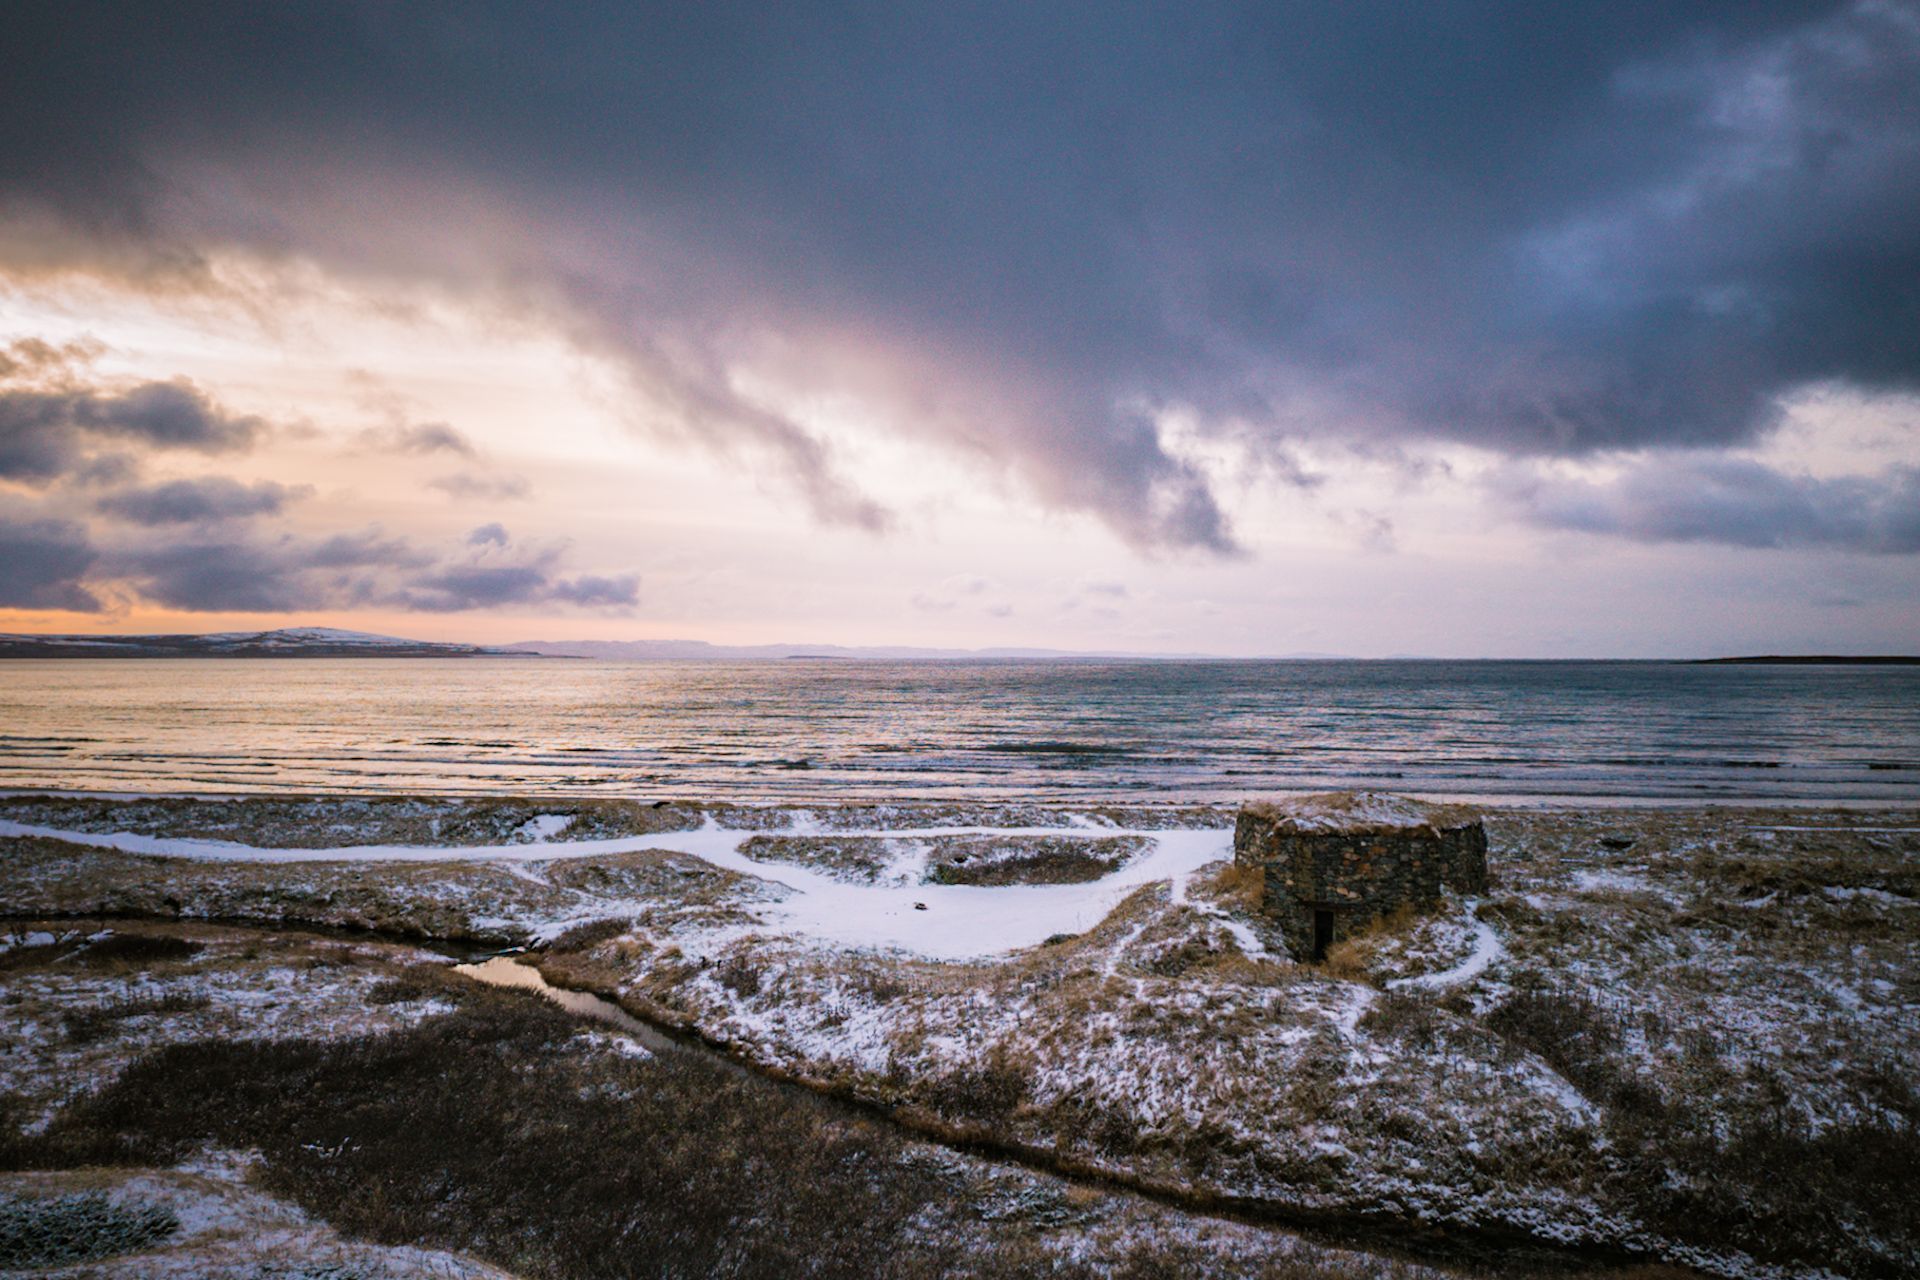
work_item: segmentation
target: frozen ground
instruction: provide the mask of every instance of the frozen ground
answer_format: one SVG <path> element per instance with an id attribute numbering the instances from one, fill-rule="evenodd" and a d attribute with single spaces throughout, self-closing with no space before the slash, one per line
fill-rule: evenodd
<path id="1" fill-rule="evenodd" d="M 347 1240 L 294 1205 L 247 1185 L 252 1160 L 240 1153 L 211 1152 L 181 1168 L 0 1173 L 0 1224 L 36 1226 L 65 1246 L 56 1253 L 75 1260 L 10 1268 L 0 1259 L 4 1274 L 67 1280 L 514 1280 L 508 1273 L 467 1257 L 443 1251 Z M 106 1224 L 137 1215 L 155 1224 L 154 1239 L 128 1252 L 109 1251 L 97 1228 L 89 1233 L 87 1219 Z M 86 1257 L 90 1234 L 99 1256 Z"/>
<path id="2" fill-rule="evenodd" d="M 556 861 L 667 851 L 689 854 L 712 866 L 767 882 L 786 891 L 760 910 L 762 925 L 821 943 L 850 948 L 895 949 L 947 960 L 1001 955 L 1091 926 L 1140 885 L 1164 882 L 1180 885 L 1198 868 L 1231 856 L 1230 829 L 1138 831 L 1106 826 L 1003 828 L 972 826 L 907 827 L 884 832 L 890 842 L 919 849 L 922 860 L 944 843 L 989 840 L 1006 849 L 1023 840 L 1132 837 L 1147 842 L 1147 851 L 1112 874 L 1090 883 L 1054 885 L 965 885 L 912 882 L 852 883 L 828 872 L 746 856 L 740 846 L 763 833 L 722 827 L 710 817 L 695 829 L 656 834 L 559 842 L 567 820 L 556 815 L 537 815 L 517 830 L 532 834 L 513 843 L 462 847 L 362 844 L 315 848 L 264 848 L 226 840 L 161 836 L 129 831 L 73 831 L 0 819 L 0 838 L 35 838 L 148 857 L 245 864 L 446 863 L 450 861 L 522 864 L 518 873 L 545 884 L 547 865 Z M 798 838 L 819 835 L 823 828 L 803 816 L 782 831 Z M 576 919 L 563 915 L 535 922 L 535 936 L 557 932 Z"/>
<path id="3" fill-rule="evenodd" d="M 163 1046 L 317 1040 L 348 1046 L 455 1016 L 471 989 L 433 965 L 414 947 L 207 924 L 96 922 L 77 930 L 59 921 L 22 922 L 0 947 L 0 999 L 12 1028 L 0 1066 L 0 1118 L 34 1136 L 58 1107 L 107 1088 L 119 1074 Z M 230 1280 L 508 1280 L 508 1272 L 459 1252 L 350 1239 L 329 1225 L 318 1207 L 292 1204 L 277 1187 L 325 1187 L 327 1167 L 354 1156 L 365 1135 L 357 1136 L 348 1099 L 333 1135 L 316 1141 L 260 1132 L 262 1146 L 292 1147 L 305 1173 L 275 1166 L 248 1150 L 204 1149 L 177 1166 L 0 1171 L 0 1274 L 70 1279 L 212 1277 Z M 1303 1240 L 1293 1234 L 1222 1220 L 918 1141 L 899 1152 L 901 1168 L 939 1188 L 909 1232 L 983 1258 L 1004 1250 L 1018 1258 L 990 1274 L 1036 1274 L 1075 1264 L 1074 1275 L 1311 1276 L 1334 1280 L 1441 1280 L 1445 1271 Z M 647 1032 L 648 1050 L 617 1021 L 613 1027 L 583 1023 L 567 1044 L 590 1086 L 579 1093 L 586 1106 L 608 1090 L 646 1088 L 648 1070 L 692 1051 Z M 487 1103 L 514 1115 L 555 1104 L 548 1079 L 527 1076 L 524 1097 L 493 1095 Z M 730 1075 L 777 1099 L 792 1093 L 737 1069 Z M 460 1217 L 451 1211 L 434 1226 L 440 1243 L 459 1232 Z M 178 1091 L 193 1094 L 204 1082 L 183 1076 Z"/>
<path id="4" fill-rule="evenodd" d="M 28 1133 L 39 1132 L 59 1107 L 110 1082 L 135 1057 L 159 1046 L 197 1039 L 350 1038 L 408 1025 L 445 1007 L 430 1000 L 390 1001 L 373 998 L 373 990 L 404 965 L 433 958 L 416 949 L 297 934 L 261 939 L 246 931 L 202 925 L 173 952 L 124 945 L 177 936 L 148 926 L 51 921 L 17 929 L 0 940 L 0 1001 L 10 1033 L 0 1039 L 0 1094 L 10 1101 L 12 1122 Z"/>
<path id="5" fill-rule="evenodd" d="M 1323 968 L 1292 964 L 1224 860 L 1229 818 L 1217 811 L 1092 813 L 733 809 L 609 812 L 504 804 L 484 819 L 435 802 L 332 827 L 338 838 L 267 843 L 256 832 L 303 829 L 287 803 L 251 828 L 244 804 L 189 812 L 191 835 L 167 828 L 167 812 L 29 801 L 4 806 L 7 910 L 38 915 L 133 910 L 546 942 L 537 962 L 555 981 L 600 991 L 650 1019 L 691 1029 L 740 1057 L 842 1094 L 888 1105 L 929 1133 L 979 1140 L 1173 1194 L 1202 1193 L 1278 1213 L 1330 1215 L 1641 1253 L 1724 1274 L 1896 1274 L 1920 1267 L 1906 1178 L 1913 1176 L 1920 999 L 1914 813 L 1730 810 L 1495 813 L 1490 821 L 1493 891 L 1339 947 Z M 1116 872 L 1088 883 L 976 886 L 925 882 L 945 847 L 1119 838 L 1143 841 Z M 493 834 L 482 844 L 360 839 L 423 823 Z M 873 842 L 852 858 L 822 852 L 817 838 L 840 832 Z"/>

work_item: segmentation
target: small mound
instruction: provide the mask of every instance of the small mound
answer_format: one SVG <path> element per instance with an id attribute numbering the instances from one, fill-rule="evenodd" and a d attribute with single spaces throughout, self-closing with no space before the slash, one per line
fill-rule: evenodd
<path id="1" fill-rule="evenodd" d="M 776 833 L 751 836 L 740 845 L 739 853 L 757 862 L 782 863 L 809 869 L 848 883 L 877 884 L 887 875 L 897 856 L 889 837 L 882 834 L 795 835 Z"/>
<path id="2" fill-rule="evenodd" d="M 182 938 L 163 935 L 116 932 L 90 943 L 75 955 L 75 960 L 82 964 L 102 966 L 120 964 L 136 967 L 190 960 L 203 949 L 202 944 Z"/>
<path id="3" fill-rule="evenodd" d="M 925 879 L 927 883 L 979 885 L 1090 883 L 1118 870 L 1152 843 L 1142 836 L 1082 837 L 1054 836 L 1026 837 L 980 836 L 948 839 L 929 857 Z"/>

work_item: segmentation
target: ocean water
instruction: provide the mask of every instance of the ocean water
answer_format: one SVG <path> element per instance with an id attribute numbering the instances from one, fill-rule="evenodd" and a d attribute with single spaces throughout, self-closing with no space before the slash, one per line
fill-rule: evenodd
<path id="1" fill-rule="evenodd" d="M 483 792 L 800 801 L 983 798 L 1230 801 L 1255 793 L 1358 787 L 1457 797 L 1920 803 L 1920 668 L 1513 662 L 1116 662 L 621 664 L 568 660 L 238 660 L 0 661 L 0 788 L 149 792 Z"/>

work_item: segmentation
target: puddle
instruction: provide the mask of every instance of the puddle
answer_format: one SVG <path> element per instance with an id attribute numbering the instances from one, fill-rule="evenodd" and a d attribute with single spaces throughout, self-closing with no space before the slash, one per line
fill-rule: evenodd
<path id="1" fill-rule="evenodd" d="M 480 962 L 454 965 L 454 972 L 490 985 L 534 991 L 576 1016 L 611 1026 L 653 1051 L 679 1051 L 685 1047 L 657 1029 L 635 1018 L 615 1004 L 599 996 L 552 986 L 534 967 L 507 956 L 497 956 Z"/>

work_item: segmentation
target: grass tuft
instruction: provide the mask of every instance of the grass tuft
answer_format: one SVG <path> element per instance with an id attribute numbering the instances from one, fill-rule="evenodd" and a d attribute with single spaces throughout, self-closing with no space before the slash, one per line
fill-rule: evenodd
<path id="1" fill-rule="evenodd" d="M 576 952 L 589 950 L 601 944 L 618 938 L 631 931 L 633 920 L 623 917 L 597 920 L 575 926 L 559 934 L 548 944 L 547 949 L 553 952 Z"/>
<path id="2" fill-rule="evenodd" d="M 177 1217 L 164 1207 L 153 1205 L 126 1206 L 114 1203 L 98 1191 L 34 1199 L 0 1198 L 0 1271 L 64 1266 L 145 1250 L 175 1235 L 181 1226 Z"/>
<path id="3" fill-rule="evenodd" d="M 92 967 L 124 966 L 131 968 L 142 968 L 157 964 L 185 962 L 204 950 L 201 943 L 170 935 L 115 932 L 80 949 L 74 956 L 74 962 Z"/>
<path id="4" fill-rule="evenodd" d="M 118 1022 L 142 1016 L 191 1012 L 209 1007 L 210 999 L 205 994 L 172 993 L 162 996 L 133 998 L 95 1007 L 69 1010 L 62 1015 L 62 1024 L 67 1039 L 74 1043 L 89 1043 L 102 1039 Z"/>

